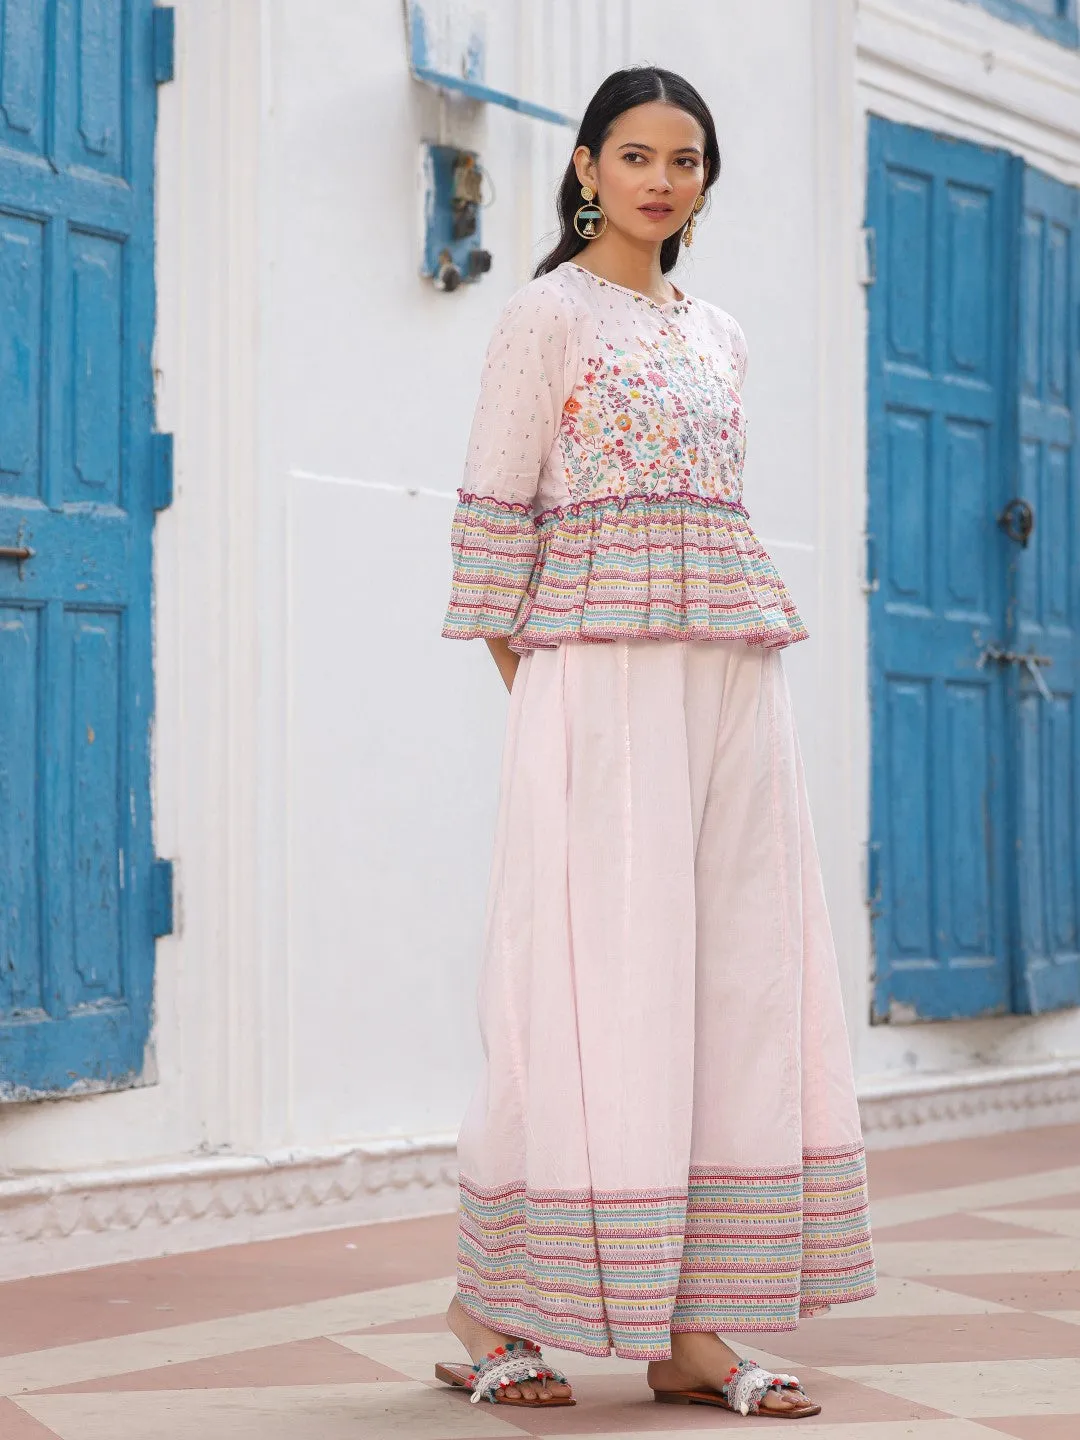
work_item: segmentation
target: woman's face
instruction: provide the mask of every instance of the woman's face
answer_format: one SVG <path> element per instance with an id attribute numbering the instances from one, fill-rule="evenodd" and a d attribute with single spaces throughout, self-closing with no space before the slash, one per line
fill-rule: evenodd
<path id="1" fill-rule="evenodd" d="M 658 245 L 685 225 L 704 186 L 707 175 L 702 128 L 690 114 L 664 102 L 650 102 L 625 111 L 615 123 L 595 163 L 585 146 L 575 151 L 574 160 L 580 181 L 593 188 L 608 219 L 608 224 L 634 240 Z"/>

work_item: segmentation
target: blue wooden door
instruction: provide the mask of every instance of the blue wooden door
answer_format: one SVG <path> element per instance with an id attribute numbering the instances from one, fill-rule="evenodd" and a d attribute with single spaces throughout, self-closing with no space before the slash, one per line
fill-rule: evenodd
<path id="1" fill-rule="evenodd" d="M 1004 154 L 874 119 L 870 137 L 868 224 L 876 239 L 876 278 L 869 291 L 869 498 L 872 748 L 871 885 L 874 919 L 874 1017 L 895 1021 L 995 1014 L 1011 1007 L 1005 835 L 1008 795 L 1005 688 L 998 666 L 978 663 L 986 646 L 1004 636 L 1008 541 L 995 525 L 1007 481 L 1010 254 L 1008 216 L 1013 203 L 1014 165 Z"/>
<path id="2" fill-rule="evenodd" d="M 1010 683 L 1017 714 L 1017 1010 L 1040 1011 L 1080 1003 L 1080 685 L 1080 443 L 1076 440 L 1080 412 L 1080 193 L 1031 168 L 1025 172 L 1019 257 L 1018 436 L 1017 495 L 1031 506 L 1035 525 L 1027 548 L 1013 548 L 1014 632 L 1010 648 L 1018 655 L 1034 654 L 1049 663 L 1037 666 L 1042 686 L 1030 668 L 1014 665 Z"/>
<path id="3" fill-rule="evenodd" d="M 152 706 L 151 605 L 154 63 L 151 0 L 5 0 L 0 6 L 0 548 L 0 932 L 0 1098 L 132 1084 L 142 1069 L 152 1003 L 153 949 L 149 734 Z"/>

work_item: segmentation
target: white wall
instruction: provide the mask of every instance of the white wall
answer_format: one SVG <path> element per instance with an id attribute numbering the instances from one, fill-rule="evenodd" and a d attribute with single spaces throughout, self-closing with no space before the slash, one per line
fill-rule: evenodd
<path id="1" fill-rule="evenodd" d="M 546 128 L 506 112 L 447 103 L 404 78 L 400 7 L 323 4 L 319 26 L 290 2 L 273 6 L 274 106 L 268 176 L 275 281 L 266 307 L 268 455 L 263 543 L 284 561 L 263 592 L 268 643 L 285 651 L 268 709 L 284 716 L 283 764 L 264 779 L 276 799 L 280 843 L 267 858 L 278 871 L 284 909 L 280 958 L 289 989 L 290 1092 L 282 1137 L 313 1142 L 371 1133 L 453 1131 L 479 1061 L 473 999 L 505 698 L 484 647 L 452 647 L 438 637 L 449 584 L 448 530 L 483 349 L 502 299 L 527 277 L 530 257 L 522 224 L 537 185 L 550 192 L 557 180 L 538 154 Z M 495 268 L 483 284 L 442 295 L 418 277 L 417 146 L 427 136 L 478 148 L 499 196 L 483 221 Z M 575 110 L 584 96 L 569 92 L 573 77 L 519 27 L 506 23 L 488 41 L 507 47 L 492 63 L 503 72 L 514 55 L 560 78 L 542 87 L 550 104 Z M 589 44 L 588 86 L 620 60 L 621 23 Z M 590 7 L 618 22 L 622 3 Z"/>
<path id="2" fill-rule="evenodd" d="M 572 137 L 535 121 L 443 101 L 407 78 L 399 0 L 180 0 L 178 81 L 162 91 L 159 136 L 159 425 L 177 433 L 177 495 L 157 531 L 157 845 L 178 862 L 179 933 L 159 945 L 153 1087 L 125 1094 L 0 1110 L 0 1153 L 9 1171 L 68 1170 L 208 1152 L 304 1149 L 371 1136 L 452 1134 L 478 1064 L 472 1004 L 506 700 L 483 646 L 448 645 L 438 635 L 449 575 L 448 528 L 484 343 L 501 300 L 528 276 Z M 868 1026 L 869 939 L 863 880 L 868 764 L 862 535 L 865 506 L 865 299 L 858 273 L 866 110 L 1012 145 L 1065 177 L 1080 180 L 1079 61 L 953 0 L 843 0 L 651 5 L 644 0 L 523 0 L 500 7 L 491 66 L 549 104 L 574 112 L 604 73 L 631 58 L 684 71 L 715 108 L 726 163 L 681 283 L 735 312 L 750 337 L 748 501 L 815 634 L 789 657 L 859 1073 L 866 1077 L 1080 1053 L 1078 1016 L 902 1028 Z M 481 284 L 444 296 L 417 277 L 417 150 L 423 137 L 479 148 L 499 193 L 483 224 L 496 267 Z"/>

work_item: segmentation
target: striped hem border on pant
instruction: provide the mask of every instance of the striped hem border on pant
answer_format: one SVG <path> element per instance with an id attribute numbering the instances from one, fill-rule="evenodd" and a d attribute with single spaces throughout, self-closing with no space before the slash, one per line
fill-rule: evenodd
<path id="1" fill-rule="evenodd" d="M 583 1353 L 641 1359 L 666 1358 L 671 1332 L 751 1333 L 792 1331 L 805 1310 L 868 1298 L 875 1292 L 863 1150 L 850 1148 L 805 1152 L 801 1167 L 756 1171 L 693 1167 L 687 1191 L 530 1192 L 522 1182 L 489 1190 L 462 1177 L 458 1277 L 461 1300 L 474 1316 L 495 1331 Z"/>

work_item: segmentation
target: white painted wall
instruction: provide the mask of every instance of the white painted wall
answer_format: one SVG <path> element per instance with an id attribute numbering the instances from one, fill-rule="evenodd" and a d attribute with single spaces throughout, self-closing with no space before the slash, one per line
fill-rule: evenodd
<path id="1" fill-rule="evenodd" d="M 441 100 L 407 78 L 400 0 L 179 0 L 179 78 L 160 94 L 158 424 L 177 433 L 177 498 L 157 532 L 157 842 L 178 863 L 179 932 L 159 945 L 153 1085 L 136 1092 L 0 1110 L 0 1166 L 15 1173 L 119 1166 L 204 1153 L 304 1150 L 371 1137 L 452 1135 L 479 1061 L 472 1000 L 506 699 L 483 646 L 450 645 L 438 636 L 449 576 L 448 527 L 487 332 L 504 297 L 526 278 L 553 219 L 551 197 L 571 136 L 495 108 L 479 111 Z M 859 1074 L 869 1080 L 1080 1054 L 1080 1015 L 905 1028 L 868 1026 L 869 941 L 863 882 L 868 756 L 862 542 L 865 500 L 865 308 L 858 268 L 868 110 L 1008 146 L 1080 184 L 1080 60 L 954 0 L 785 0 L 769 6 L 628 0 L 520 0 L 502 5 L 491 36 L 499 79 L 573 112 L 604 73 L 632 58 L 684 71 L 716 109 L 725 169 L 681 283 L 736 313 L 750 337 L 748 501 L 815 634 L 789 655 Z M 479 148 L 499 193 L 483 223 L 496 267 L 482 284 L 443 296 L 417 277 L 417 149 L 423 137 Z"/>
<path id="2" fill-rule="evenodd" d="M 268 183 L 274 194 L 275 280 L 266 311 L 271 464 L 266 493 L 283 495 L 287 585 L 263 598 L 269 633 L 287 637 L 279 707 L 289 715 L 281 809 L 292 1065 L 288 1135 L 320 1142 L 365 1132 L 452 1130 L 460 1117 L 478 1062 L 473 990 L 492 831 L 505 696 L 484 647 L 452 646 L 438 637 L 448 580 L 447 528 L 486 339 L 496 310 L 529 272 L 534 239 L 552 226 L 551 197 L 572 138 L 495 108 L 475 118 L 409 87 L 356 73 L 365 43 L 380 76 L 398 40 L 396 8 L 384 6 L 378 23 L 342 8 L 336 26 L 310 27 L 291 4 L 276 9 L 273 145 L 267 145 Z M 695 8 L 692 76 L 715 105 L 729 163 L 683 281 L 736 311 L 754 340 L 749 404 L 773 418 L 756 430 L 750 496 L 755 518 L 813 617 L 819 495 L 805 440 L 816 433 L 818 399 L 814 244 L 814 74 L 805 57 L 813 38 L 810 3 L 791 3 L 783 48 L 775 49 L 774 25 L 751 7 Z M 480 148 L 500 199 L 485 220 L 496 269 L 479 288 L 443 296 L 417 280 L 409 178 L 418 139 L 442 123 L 446 134 Z M 554 49 L 519 47 L 532 66 L 521 86 L 559 108 L 577 110 L 601 75 L 623 61 L 623 25 L 612 23 L 604 43 L 572 45 L 573 26 L 558 24 Z M 687 68 L 684 30 L 642 3 L 629 14 L 632 57 Z M 812 750 L 814 659 L 794 656 L 793 665 Z M 622 12 L 621 0 L 585 11 Z"/>

